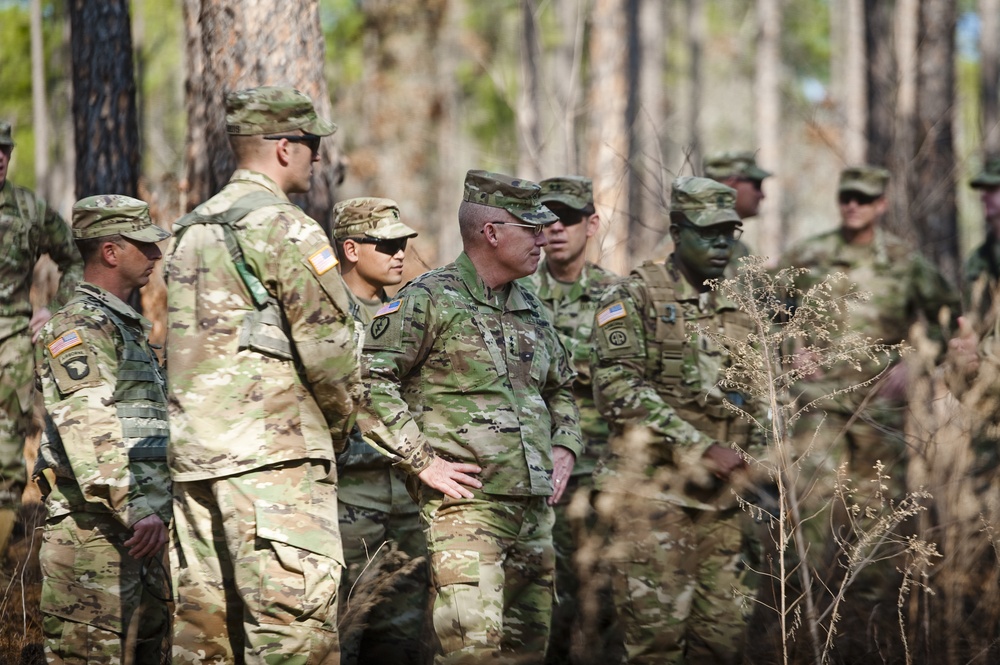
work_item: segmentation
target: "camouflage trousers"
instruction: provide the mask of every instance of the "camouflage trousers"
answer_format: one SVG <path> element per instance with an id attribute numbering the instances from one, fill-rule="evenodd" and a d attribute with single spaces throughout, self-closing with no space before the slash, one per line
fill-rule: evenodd
<path id="1" fill-rule="evenodd" d="M 750 613 L 741 549 L 743 513 L 736 509 L 721 512 L 686 509 L 677 505 L 629 495 L 603 493 L 598 498 L 597 507 L 602 520 L 611 519 L 610 543 L 603 562 L 605 573 L 610 579 L 625 655 L 623 662 L 642 664 L 683 663 L 736 664 L 741 662 L 746 621 Z"/>
<path id="2" fill-rule="evenodd" d="M 0 509 L 19 507 L 26 480 L 26 473 L 24 457 L 24 445 L 32 424 L 34 373 L 33 351 L 29 331 L 0 340 Z"/>
<path id="3" fill-rule="evenodd" d="M 390 662 L 395 665 L 420 664 L 424 644 L 423 631 L 428 599 L 427 549 L 425 536 L 418 512 L 398 514 L 346 504 L 342 500 L 338 506 L 341 535 L 347 569 L 341 588 L 340 613 L 346 619 L 341 622 L 341 665 L 360 663 Z M 395 543 L 407 559 L 393 559 L 387 551 L 388 543 Z"/>
<path id="4" fill-rule="evenodd" d="M 137 560 L 129 556 L 123 543 L 131 537 L 131 531 L 109 515 L 94 513 L 73 513 L 46 520 L 39 557 L 43 579 L 40 605 L 47 662 L 79 665 L 131 663 L 160 664 L 168 652 L 170 635 L 169 586 L 163 556 Z"/>
<path id="5" fill-rule="evenodd" d="M 336 481 L 329 462 L 301 461 L 256 469 L 239 475 L 192 482 L 174 482 L 174 528 L 171 535 L 171 559 L 175 588 L 173 663 L 228 663 L 302 665 L 339 664 L 337 621 L 338 586 L 342 575 L 342 554 L 337 519 Z"/>
<path id="6" fill-rule="evenodd" d="M 503 663 L 542 663 L 549 635 L 554 589 L 554 551 L 551 537 L 554 515 L 545 497 L 490 496 L 479 493 L 476 498 L 458 500 L 440 496 L 422 499 L 422 516 L 429 526 L 427 533 L 432 583 L 432 618 L 440 649 L 434 661 L 439 664 L 478 663 L 496 659 Z"/>

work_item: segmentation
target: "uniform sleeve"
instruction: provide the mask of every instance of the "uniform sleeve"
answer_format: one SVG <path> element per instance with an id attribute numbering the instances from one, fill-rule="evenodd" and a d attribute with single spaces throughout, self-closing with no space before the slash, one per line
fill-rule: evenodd
<path id="1" fill-rule="evenodd" d="M 56 211 L 51 209 L 40 197 L 37 201 L 39 217 L 42 221 L 42 230 L 40 244 L 40 253 L 46 253 L 57 265 L 61 272 L 61 276 L 58 289 L 48 307 L 53 312 L 66 304 L 72 295 L 77 285 L 83 279 L 83 263 L 72 237 L 71 229 Z"/>
<path id="2" fill-rule="evenodd" d="M 402 382 L 428 355 L 434 338 L 432 302 L 426 291 L 417 286 L 402 290 L 397 299 L 382 309 L 387 312 L 374 318 L 365 337 L 364 360 L 364 379 L 370 392 L 370 400 L 361 416 L 361 429 L 383 449 L 391 453 L 390 458 L 411 475 L 419 473 L 431 464 L 435 456 L 432 446 L 423 435 L 413 417 L 403 396 Z"/>
<path id="3" fill-rule="evenodd" d="M 567 448 L 579 459 L 583 451 L 583 444 L 579 421 L 579 411 L 572 390 L 576 374 L 571 364 L 571 358 L 561 339 L 553 329 L 550 341 L 553 348 L 553 360 L 545 384 L 544 397 L 550 414 L 552 425 L 552 446 L 559 446 Z"/>
<path id="4" fill-rule="evenodd" d="M 677 415 L 673 408 L 662 399 L 653 385 L 644 378 L 647 348 L 638 295 L 623 284 L 609 290 L 602 299 L 595 317 L 595 342 L 592 362 L 594 395 L 597 408 L 612 426 L 613 430 L 622 431 L 627 425 L 648 427 L 657 439 L 657 444 L 664 447 L 662 458 L 672 459 L 675 443 L 681 442 L 694 447 L 707 447 L 714 441 Z"/>
<path id="5" fill-rule="evenodd" d="M 139 480 L 132 474 L 128 448 L 123 438 L 121 422 L 117 416 L 113 394 L 118 365 L 116 333 L 92 320 L 79 318 L 72 321 L 60 320 L 56 327 L 50 324 L 43 335 L 44 343 L 36 347 L 38 372 L 45 399 L 45 407 L 59 434 L 61 447 L 85 502 L 109 510 L 126 528 L 155 513 L 143 494 Z"/>
<path id="6" fill-rule="evenodd" d="M 911 283 L 914 287 L 911 304 L 925 315 L 929 326 L 930 336 L 939 342 L 947 338 L 947 331 L 942 330 L 941 323 L 942 308 L 948 308 L 948 317 L 943 323 L 952 329 L 962 311 L 960 294 L 931 262 L 920 254 L 914 254 Z"/>
<path id="7" fill-rule="evenodd" d="M 337 442 L 346 442 L 353 425 L 363 392 L 361 384 L 357 349 L 354 339 L 354 320 L 350 313 L 346 287 L 336 268 L 337 263 L 334 253 L 321 229 L 313 222 L 297 232 L 294 225 L 288 236 L 276 239 L 270 245 L 277 250 L 273 254 L 276 289 L 296 353 L 311 392 L 326 418 L 332 435 Z"/>

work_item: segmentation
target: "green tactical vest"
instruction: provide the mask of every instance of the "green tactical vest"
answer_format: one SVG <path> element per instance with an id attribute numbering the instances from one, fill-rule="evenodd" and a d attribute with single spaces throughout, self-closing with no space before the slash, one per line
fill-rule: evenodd
<path id="1" fill-rule="evenodd" d="M 227 248 L 236 269 L 249 292 L 256 310 L 247 313 L 242 326 L 238 343 L 238 350 L 248 349 L 283 360 L 295 360 L 282 310 L 278 303 L 246 263 L 235 230 L 235 224 L 251 213 L 265 207 L 295 207 L 293 203 L 280 198 L 269 192 L 260 191 L 248 194 L 235 201 L 230 208 L 215 214 L 200 214 L 195 210 L 181 218 L 174 226 L 175 243 L 179 243 L 186 230 L 196 224 L 221 224 Z"/>
<path id="2" fill-rule="evenodd" d="M 688 343 L 683 311 L 676 294 L 675 283 L 664 263 L 647 262 L 631 272 L 645 282 L 649 298 L 649 308 L 645 315 L 645 320 L 656 322 L 652 337 L 647 333 L 647 352 L 644 378 L 655 386 L 657 391 L 681 418 L 717 441 L 734 441 L 745 447 L 749 439 L 750 424 L 725 405 L 718 396 L 702 393 L 694 393 L 682 385 L 684 348 Z M 734 339 L 746 339 L 753 329 L 749 317 L 739 310 L 726 310 L 720 314 L 723 334 Z M 746 401 L 743 395 L 737 392 L 728 392 L 725 397 L 729 402 L 742 407 Z"/>

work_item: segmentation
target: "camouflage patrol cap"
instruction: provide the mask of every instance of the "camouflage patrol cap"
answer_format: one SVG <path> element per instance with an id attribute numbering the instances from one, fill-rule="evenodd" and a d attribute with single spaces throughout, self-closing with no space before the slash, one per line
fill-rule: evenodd
<path id="1" fill-rule="evenodd" d="M 671 197 L 671 212 L 681 212 L 689 222 L 700 227 L 704 227 L 726 223 L 740 223 L 741 219 L 734 209 L 735 204 L 736 190 L 711 179 L 687 176 L 675 178 L 672 184 Z"/>
<path id="2" fill-rule="evenodd" d="M 757 165 L 754 151 L 728 151 L 714 153 L 706 156 L 703 163 L 704 176 L 717 180 L 722 180 L 732 177 L 742 178 L 755 181 L 761 181 L 774 174 L 761 168 Z"/>
<path id="3" fill-rule="evenodd" d="M 544 204 L 553 203 L 560 203 L 578 211 L 593 205 L 593 187 L 591 179 L 580 176 L 563 176 L 550 178 L 540 181 L 539 185 L 541 189 L 540 202 Z"/>
<path id="4" fill-rule="evenodd" d="M 549 225 L 560 219 L 540 202 L 540 185 L 528 180 L 518 179 L 507 175 L 478 170 L 469 170 L 465 178 L 463 200 L 482 205 L 503 209 L 526 223 Z"/>
<path id="5" fill-rule="evenodd" d="M 986 160 L 983 171 L 974 177 L 970 182 L 970 186 L 974 188 L 985 188 L 990 189 L 1000 186 L 1000 157 L 994 157 Z"/>
<path id="6" fill-rule="evenodd" d="M 12 137 L 12 128 L 11 123 L 0 120 L 0 146 L 8 146 L 13 147 L 16 145 Z"/>
<path id="7" fill-rule="evenodd" d="M 87 239 L 118 235 L 141 242 L 157 242 L 172 236 L 169 232 L 155 225 L 150 218 L 148 204 L 138 199 L 122 195 L 99 195 L 85 198 L 79 201 L 73 206 L 72 217 L 73 236 L 77 239 Z"/>
<path id="8" fill-rule="evenodd" d="M 838 188 L 838 192 L 852 191 L 859 192 L 868 196 L 880 197 L 884 194 L 890 175 L 889 171 L 883 168 L 867 165 L 844 168 L 841 173 Z"/>
<path id="9" fill-rule="evenodd" d="M 367 237 L 381 240 L 385 240 L 414 237 L 419 234 L 400 220 L 400 212 L 396 202 L 386 198 L 360 197 L 338 202 L 334 207 L 334 227 L 333 231 L 335 239 L 342 240 L 351 237 Z"/>
<path id="10" fill-rule="evenodd" d="M 231 135 L 255 135 L 274 134 L 297 130 L 317 136 L 325 136 L 333 134 L 337 128 L 335 124 L 318 116 L 312 102 L 308 96 L 290 87 L 282 86 L 261 86 L 256 88 L 244 89 L 229 93 L 226 97 L 226 132 Z"/>

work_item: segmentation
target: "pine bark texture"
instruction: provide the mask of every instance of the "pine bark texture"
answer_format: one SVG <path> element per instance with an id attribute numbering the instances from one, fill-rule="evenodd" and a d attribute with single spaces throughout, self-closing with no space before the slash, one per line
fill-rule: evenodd
<path id="1" fill-rule="evenodd" d="M 98 2 L 72 0 L 69 4 L 73 83 L 73 98 L 72 103 L 76 152 L 76 198 L 112 193 L 137 196 L 139 176 L 139 139 L 136 108 L 136 87 L 134 77 L 128 0 L 105 0 Z"/>
<path id="2" fill-rule="evenodd" d="M 979 15 L 981 19 L 980 36 L 980 98 L 981 120 L 984 153 L 989 156 L 1000 156 L 1000 0 L 979 0 Z"/>
<path id="3" fill-rule="evenodd" d="M 758 162 L 765 169 L 776 174 L 765 180 L 766 199 L 762 204 L 758 219 L 748 223 L 753 233 L 753 247 L 757 254 L 776 264 L 784 248 L 784 243 L 789 236 L 782 228 L 782 185 L 786 176 L 781 169 L 781 130 L 782 126 L 780 88 L 781 74 L 780 37 L 781 33 L 781 0 L 756 0 L 758 37 L 755 58 L 755 122 L 758 151 Z"/>
<path id="4" fill-rule="evenodd" d="M 186 209 L 191 209 L 216 193 L 226 184 L 236 166 L 225 130 L 224 96 L 231 91 L 264 85 L 291 85 L 311 98 L 319 115 L 335 121 L 323 71 L 325 48 L 316 0 L 184 0 L 183 8 L 186 36 L 186 100 L 188 120 L 186 147 Z M 343 178 L 343 166 L 333 138 L 322 141 L 320 163 L 315 167 L 310 192 L 298 201 L 308 214 L 329 230 L 329 219 L 336 187 Z"/>
<path id="5" fill-rule="evenodd" d="M 895 0 L 864 0 L 866 68 L 867 78 L 867 163 L 883 166 L 889 166 L 894 143 L 896 110 L 896 101 L 898 82 L 894 43 Z"/>

